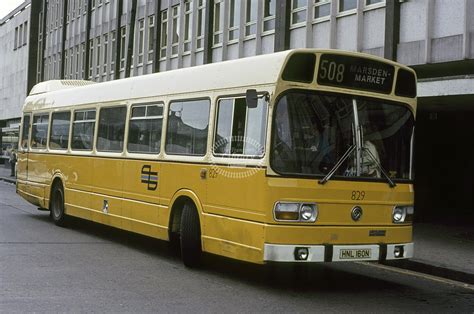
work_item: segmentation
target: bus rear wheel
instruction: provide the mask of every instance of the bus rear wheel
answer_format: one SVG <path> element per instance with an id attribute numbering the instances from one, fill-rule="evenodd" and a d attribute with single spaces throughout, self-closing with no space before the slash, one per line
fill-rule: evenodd
<path id="1" fill-rule="evenodd" d="M 54 185 L 51 194 L 50 216 L 55 224 L 59 226 L 65 226 L 66 224 L 67 217 L 64 210 L 64 193 L 62 185 L 58 183 Z"/>
<path id="2" fill-rule="evenodd" d="M 184 265 L 191 268 L 196 267 L 200 265 L 202 252 L 201 241 L 201 231 L 198 212 L 194 205 L 186 202 L 183 209 L 180 226 L 180 237 L 181 255 Z"/>

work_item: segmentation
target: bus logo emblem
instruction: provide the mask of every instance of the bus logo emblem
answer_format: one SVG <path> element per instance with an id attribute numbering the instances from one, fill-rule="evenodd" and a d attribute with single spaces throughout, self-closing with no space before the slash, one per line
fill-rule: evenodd
<path id="1" fill-rule="evenodd" d="M 147 184 L 147 189 L 153 191 L 157 189 L 158 183 L 158 173 L 156 172 L 150 171 L 152 170 L 150 165 L 145 165 L 142 167 L 141 174 L 141 183 L 143 183 Z"/>
<path id="2" fill-rule="evenodd" d="M 352 209 L 351 214 L 351 216 L 353 220 L 354 221 L 358 221 L 362 217 L 363 211 L 361 207 L 357 206 L 356 206 Z"/>

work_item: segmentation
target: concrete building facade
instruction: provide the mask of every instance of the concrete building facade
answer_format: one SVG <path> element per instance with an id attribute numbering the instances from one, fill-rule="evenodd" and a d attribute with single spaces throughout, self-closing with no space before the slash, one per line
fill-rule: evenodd
<path id="1" fill-rule="evenodd" d="M 87 79 L 99 82 L 199 65 L 302 47 L 333 48 L 364 52 L 394 60 L 412 66 L 417 72 L 419 79 L 419 101 L 416 156 L 417 164 L 417 202 L 424 205 L 425 211 L 436 214 L 436 209 L 451 207 L 469 214 L 474 213 L 474 145 L 470 144 L 474 132 L 468 127 L 474 114 L 474 0 L 41 0 L 34 0 L 30 6 L 12 20 L 30 15 L 29 53 L 25 55 L 13 49 L 11 43 L 17 23 L 0 27 L 0 34 L 11 34 L 2 38 L 1 49 L 5 49 L 3 41 L 10 41 L 8 53 L 18 60 L 0 66 L 0 70 L 16 62 L 22 67 L 28 64 L 26 83 L 22 82 L 28 91 L 37 82 L 52 79 Z M 22 96 L 9 96 L 12 81 L 2 74 L 0 122 L 19 117 Z M 460 175 L 463 162 L 469 162 L 467 177 Z M 443 161 L 443 157 L 453 161 L 448 168 Z M 460 118 L 465 124 L 459 124 Z"/>
<path id="2" fill-rule="evenodd" d="M 27 65 L 29 45 L 30 41 L 29 36 L 30 2 L 26 1 L 2 19 L 0 21 L 0 114 L 0 127 L 4 129 L 4 133 L 9 132 L 11 127 L 17 127 L 21 113 L 21 108 L 27 93 L 27 75 L 28 63 Z M 7 143 L 11 142 L 8 139 Z"/>

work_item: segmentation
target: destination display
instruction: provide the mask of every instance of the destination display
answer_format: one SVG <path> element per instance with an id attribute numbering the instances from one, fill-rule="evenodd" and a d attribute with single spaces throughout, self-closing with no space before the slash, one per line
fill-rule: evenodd
<path id="1" fill-rule="evenodd" d="M 331 54 L 323 54 L 320 60 L 317 79 L 318 84 L 332 86 L 384 93 L 389 94 L 392 89 L 395 70 L 393 66 L 385 63 L 357 57 Z"/>

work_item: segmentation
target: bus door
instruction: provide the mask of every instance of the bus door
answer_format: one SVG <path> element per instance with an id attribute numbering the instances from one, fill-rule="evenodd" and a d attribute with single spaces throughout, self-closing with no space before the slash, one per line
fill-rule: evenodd
<path id="1" fill-rule="evenodd" d="M 213 147 L 213 155 L 214 161 L 210 169 L 207 182 L 208 186 L 208 205 L 205 210 L 212 215 L 244 219 L 248 221 L 255 221 L 262 220 L 265 214 L 264 192 L 266 179 L 264 165 L 265 142 L 268 116 L 268 101 L 263 97 L 259 97 L 257 103 L 253 106 L 247 105 L 245 96 L 239 97 L 227 97 L 219 99 L 217 105 L 217 116 Z M 211 223 L 216 226 L 211 232 L 210 237 L 219 238 L 257 248 L 259 240 L 248 235 L 259 233 L 252 231 L 256 225 L 250 224 L 245 227 L 246 232 L 242 231 L 242 224 L 228 219 L 217 219 Z"/>
<path id="2" fill-rule="evenodd" d="M 30 134 L 31 117 L 31 113 L 25 113 L 23 117 L 21 133 L 20 137 L 20 141 L 17 153 L 17 170 L 16 168 L 17 175 L 17 179 L 25 181 L 28 179 L 28 166 L 29 144 L 28 146 Z"/>

